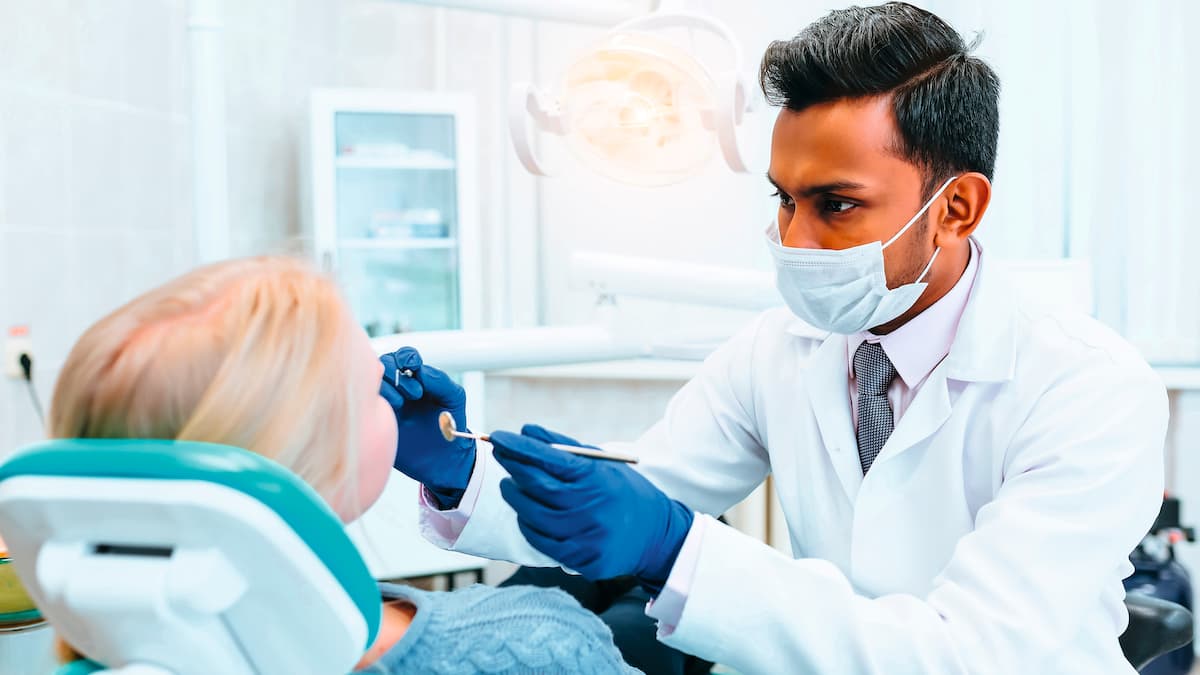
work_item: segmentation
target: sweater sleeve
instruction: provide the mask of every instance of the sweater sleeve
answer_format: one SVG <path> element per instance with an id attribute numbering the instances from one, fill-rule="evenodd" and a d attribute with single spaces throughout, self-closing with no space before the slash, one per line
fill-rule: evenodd
<path id="1" fill-rule="evenodd" d="M 629 675 L 641 672 L 624 663 L 607 626 L 594 614 L 584 609 L 570 596 L 561 590 L 519 586 L 498 588 L 476 585 L 465 589 L 439 593 L 415 591 L 406 594 L 418 610 L 408 634 L 379 660 L 377 672 L 390 673 L 420 672 L 441 675 L 464 675 L 471 673 L 510 675 L 555 672 L 584 672 L 605 675 Z"/>

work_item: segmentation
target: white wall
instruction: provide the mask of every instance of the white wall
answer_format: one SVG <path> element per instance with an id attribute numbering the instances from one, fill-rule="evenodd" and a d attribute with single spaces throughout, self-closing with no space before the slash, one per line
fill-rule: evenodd
<path id="1" fill-rule="evenodd" d="M 171 77 L 171 70 L 184 68 L 182 45 L 183 18 L 178 8 L 166 2 L 144 2 L 135 13 L 126 2 L 96 3 L 28 1 L 0 3 L 0 329 L 13 324 L 32 324 L 38 364 L 60 362 L 81 328 L 124 298 L 186 265 L 189 210 L 185 89 Z M 5 380 L 0 383 L 0 449 L 38 437 L 38 428 L 22 386 Z M 38 386 L 47 395 L 55 372 L 40 367 Z"/>
<path id="2" fill-rule="evenodd" d="M 192 266 L 187 0 L 0 0 L 0 336 L 12 325 L 32 325 L 38 388 L 45 401 L 69 348 L 85 327 L 132 296 Z M 303 139 L 307 137 L 308 92 L 312 87 L 332 86 L 425 89 L 437 87 L 475 92 L 479 102 L 481 152 L 494 159 L 505 152 L 500 101 L 507 89 L 502 75 L 501 18 L 376 0 L 227 0 L 225 33 L 231 230 L 234 255 L 307 250 L 312 240 L 302 189 L 309 173 L 303 162 Z M 0 456 L 42 435 L 22 383 L 0 379 Z M 496 178 L 501 161 L 479 161 L 484 209 L 494 208 L 502 186 Z M 504 228 L 491 227 L 487 235 L 503 243 Z"/>

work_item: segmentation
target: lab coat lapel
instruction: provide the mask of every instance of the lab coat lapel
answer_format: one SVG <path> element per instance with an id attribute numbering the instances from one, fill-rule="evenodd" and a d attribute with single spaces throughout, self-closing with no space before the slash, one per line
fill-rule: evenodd
<path id="1" fill-rule="evenodd" d="M 949 418 L 951 411 L 951 404 L 943 363 L 933 370 L 899 420 L 872 467 L 872 470 L 899 454 L 921 442 L 937 431 Z"/>
<path id="2" fill-rule="evenodd" d="M 850 414 L 848 362 L 846 357 L 847 349 L 847 339 L 845 335 L 830 334 L 812 355 L 805 374 L 805 381 L 808 395 L 824 447 L 847 496 L 853 502 L 861 484 L 863 476 L 857 452 L 857 446 Z"/>
<path id="3" fill-rule="evenodd" d="M 1018 306 L 1015 291 L 1005 278 L 1002 270 L 988 264 L 987 256 L 981 256 L 979 269 L 953 344 L 943 364 L 948 379 L 966 382 L 998 382 L 1011 380 L 1014 376 L 1016 359 Z"/>
<path id="4" fill-rule="evenodd" d="M 944 424 L 951 414 L 951 404 L 948 381 L 973 382 L 992 382 L 1010 380 L 1014 370 L 1016 346 L 1016 305 L 1013 300 L 1013 292 L 997 270 L 992 269 L 981 255 L 979 269 L 949 354 L 931 373 L 896 426 L 873 466 L 878 466 L 928 438 Z"/>

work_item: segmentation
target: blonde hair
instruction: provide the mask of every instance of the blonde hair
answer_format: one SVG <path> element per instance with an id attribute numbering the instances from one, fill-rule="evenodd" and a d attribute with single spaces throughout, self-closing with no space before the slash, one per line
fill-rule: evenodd
<path id="1" fill-rule="evenodd" d="M 153 438 L 213 442 L 241 447 L 273 459 L 303 479 L 328 500 L 352 481 L 357 466 L 358 412 L 363 406 L 361 388 L 353 387 L 352 326 L 347 308 L 335 284 L 303 261 L 282 257 L 261 257 L 227 261 L 202 267 L 144 294 L 98 321 L 78 340 L 62 368 L 53 396 L 48 423 L 50 437 Z"/>

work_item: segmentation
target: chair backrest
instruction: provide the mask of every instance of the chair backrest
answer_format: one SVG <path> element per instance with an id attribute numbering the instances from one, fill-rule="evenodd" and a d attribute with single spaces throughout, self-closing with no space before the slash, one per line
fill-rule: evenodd
<path id="1" fill-rule="evenodd" d="M 1126 595 L 1125 603 L 1129 614 L 1129 625 L 1120 638 L 1120 643 L 1126 659 L 1139 671 L 1159 656 L 1190 643 L 1193 637 L 1193 618 L 1191 612 L 1179 604 L 1137 592 L 1131 592 Z"/>
<path id="2" fill-rule="evenodd" d="M 72 439 L 29 445 L 0 466 L 0 526 L 23 584 L 45 615 L 68 643 L 107 667 L 150 664 L 177 675 L 208 673 L 348 672 L 375 638 L 382 611 L 377 587 L 338 519 L 312 488 L 272 460 L 238 448 L 214 444 L 152 440 Z"/>

